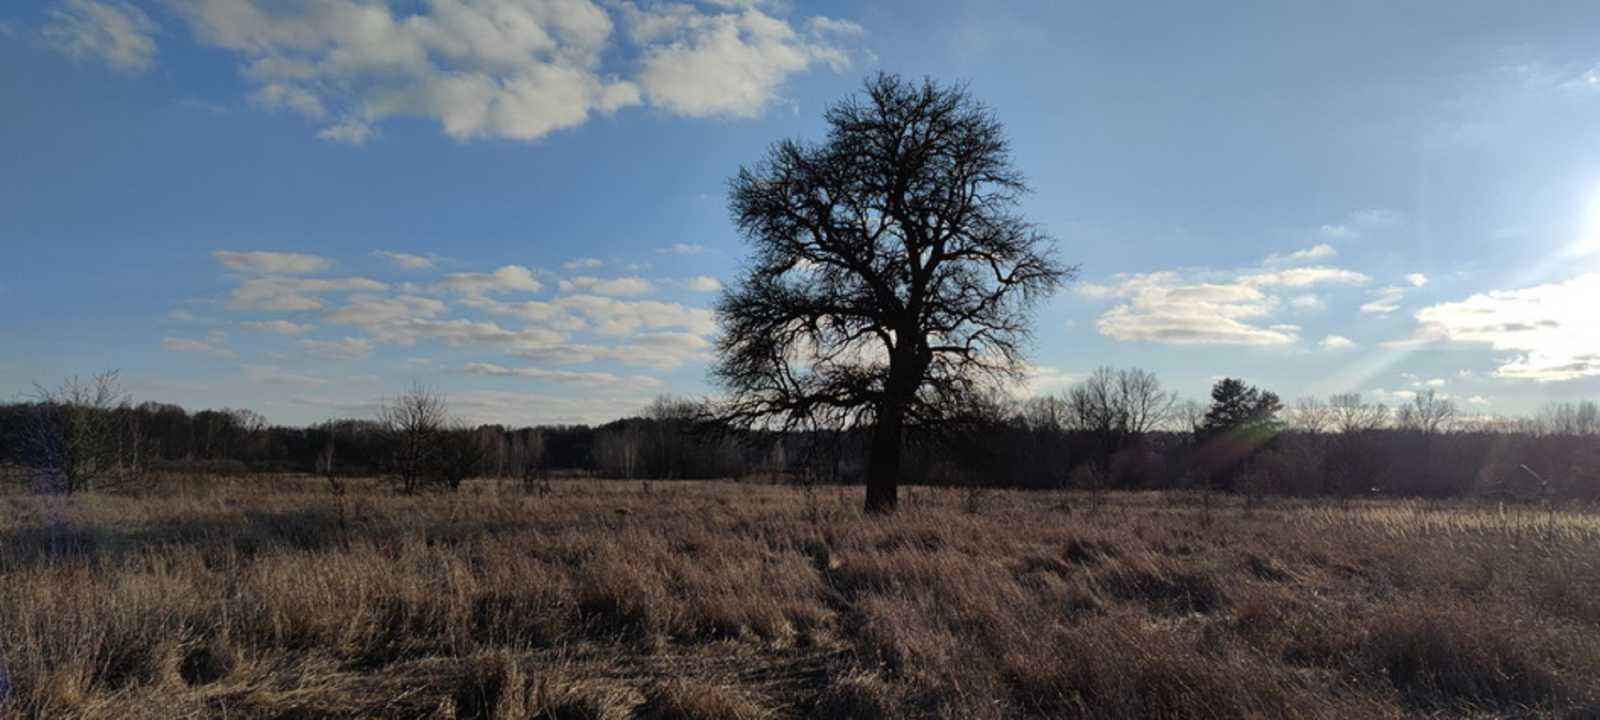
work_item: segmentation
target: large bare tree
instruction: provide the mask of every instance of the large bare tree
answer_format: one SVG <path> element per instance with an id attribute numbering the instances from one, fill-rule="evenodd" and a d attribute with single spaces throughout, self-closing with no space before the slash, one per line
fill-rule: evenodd
<path id="1" fill-rule="evenodd" d="M 822 144 L 782 141 L 757 166 L 742 168 L 731 184 L 730 209 L 754 252 L 750 268 L 720 299 L 719 361 L 713 371 L 731 397 L 725 417 L 736 422 L 798 426 L 847 423 L 871 427 L 866 509 L 883 513 L 895 508 L 904 428 L 935 427 L 964 411 L 972 399 L 1002 382 L 1020 380 L 1031 308 L 1075 272 L 1052 257 L 1050 238 L 1015 212 L 1027 184 L 1012 166 L 1002 124 L 964 88 L 882 74 L 866 82 L 864 91 L 832 106 L 824 115 L 830 131 Z"/>

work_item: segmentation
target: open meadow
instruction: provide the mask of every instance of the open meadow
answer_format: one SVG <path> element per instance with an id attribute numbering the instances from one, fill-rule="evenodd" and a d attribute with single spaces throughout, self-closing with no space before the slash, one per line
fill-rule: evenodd
<path id="1" fill-rule="evenodd" d="M 1247 509 L 1238 499 L 1150 493 L 1104 495 L 910 488 L 892 517 L 863 515 L 859 490 L 726 482 L 559 481 L 545 495 L 494 481 L 469 481 L 459 494 L 398 495 L 387 485 L 357 482 L 338 500 L 313 478 L 266 477 L 170 482 L 142 495 L 0 495 L 0 716 L 8 718 L 290 718 L 1275 717 L 1594 716 L 1600 704 L 1600 513 L 1365 500 L 1349 506 L 1275 500 Z"/>

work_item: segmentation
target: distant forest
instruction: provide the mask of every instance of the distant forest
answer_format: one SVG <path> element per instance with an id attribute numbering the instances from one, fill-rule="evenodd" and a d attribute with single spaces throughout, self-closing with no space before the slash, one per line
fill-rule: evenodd
<path id="1" fill-rule="evenodd" d="M 1535 417 L 1516 420 L 1462 418 L 1448 400 L 1426 392 L 1395 409 L 1350 394 L 1280 405 L 1275 395 L 1232 380 L 1219 382 L 1210 405 L 1180 402 L 1145 371 L 1103 369 L 1062 396 L 990 402 L 939 433 L 911 431 L 906 435 L 901 483 L 923 485 L 1093 490 L 1202 489 L 1254 495 L 1329 496 L 1489 497 L 1513 501 L 1600 500 L 1600 415 L 1594 402 L 1554 403 Z M 109 487 L 163 473 L 231 475 L 278 473 L 396 477 L 407 452 L 454 464 L 440 475 L 451 488 L 467 477 L 511 477 L 535 483 L 555 474 L 617 479 L 757 478 L 792 483 L 851 484 L 863 483 L 871 427 L 738 431 L 714 421 L 698 403 L 662 397 L 636 416 L 596 426 L 566 425 L 518 428 L 448 424 L 441 412 L 425 444 L 410 447 L 397 417 L 333 420 L 309 427 L 272 426 L 252 410 L 187 410 L 176 405 L 148 402 L 133 404 L 108 387 L 71 383 L 34 401 L 0 405 L 0 465 L 21 468 L 22 482 L 41 482 L 26 468 L 63 468 L 59 474 L 75 476 L 67 490 Z"/>

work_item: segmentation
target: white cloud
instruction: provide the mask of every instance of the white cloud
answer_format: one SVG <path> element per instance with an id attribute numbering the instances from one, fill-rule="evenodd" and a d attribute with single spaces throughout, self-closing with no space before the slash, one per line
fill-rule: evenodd
<path id="1" fill-rule="evenodd" d="M 1420 288 L 1424 286 L 1429 282 L 1429 278 L 1424 273 L 1412 273 L 1404 276 L 1405 280 L 1414 287 Z"/>
<path id="2" fill-rule="evenodd" d="M 48 20 L 42 31 L 44 38 L 52 47 L 73 58 L 98 58 L 117 71 L 142 72 L 154 66 L 157 47 L 155 40 L 156 26 L 142 10 L 121 0 L 64 0 L 49 11 Z"/>
<path id="3" fill-rule="evenodd" d="M 1320 296 L 1312 294 L 1304 294 L 1292 298 L 1290 302 L 1291 307 L 1297 310 L 1304 311 L 1311 311 L 1320 310 L 1325 307 L 1325 303 Z"/>
<path id="4" fill-rule="evenodd" d="M 561 370 L 531 367 L 511 368 L 489 363 L 468 363 L 463 370 L 470 374 L 506 377 L 517 377 L 538 381 L 595 386 L 622 386 L 639 389 L 644 389 L 660 387 L 663 383 L 658 379 L 643 375 L 621 376 L 610 373 Z"/>
<path id="5" fill-rule="evenodd" d="M 1301 312 L 1322 307 L 1322 298 L 1307 292 L 1288 299 L 1275 293 L 1291 289 L 1302 290 L 1325 285 L 1356 285 L 1370 282 L 1370 277 L 1352 270 L 1324 265 L 1271 269 L 1258 268 L 1228 272 L 1195 271 L 1182 274 L 1170 271 L 1117 276 L 1113 285 L 1079 285 L 1079 293 L 1091 299 L 1123 301 L 1103 313 L 1095 324 L 1102 335 L 1125 341 L 1143 340 L 1169 344 L 1286 345 L 1299 341 L 1300 325 L 1263 322 L 1286 305 Z M 1261 265 L 1269 266 L 1325 259 L 1337 253 L 1329 246 L 1320 245 L 1286 255 L 1269 255 Z"/>
<path id="6" fill-rule="evenodd" d="M 584 320 L 574 315 L 570 309 L 550 302 L 540 301 L 506 302 L 480 297 L 469 297 L 460 301 L 461 305 L 493 314 L 518 318 L 562 331 L 575 331 L 583 329 L 587 324 Z"/>
<path id="7" fill-rule="evenodd" d="M 1084 291 L 1092 297 L 1118 298 L 1124 301 L 1103 313 L 1095 324 L 1101 334 L 1122 341 L 1142 340 L 1173 344 L 1279 345 L 1297 341 L 1296 334 L 1250 324 L 1245 321 L 1268 316 L 1275 308 L 1275 301 L 1255 286 L 1244 284 L 1185 283 L 1176 273 L 1158 272 L 1127 277 L 1115 286 L 1085 286 Z"/>
<path id="8" fill-rule="evenodd" d="M 1023 386 L 1027 397 L 1036 397 L 1048 395 L 1062 391 L 1082 380 L 1082 375 L 1054 367 L 1030 365 L 1023 368 L 1024 376 Z"/>
<path id="9" fill-rule="evenodd" d="M 350 145 L 358 147 L 364 145 L 375 136 L 376 132 L 371 124 L 363 120 L 347 118 L 332 125 L 327 126 L 319 130 L 317 134 L 318 138 L 326 141 Z"/>
<path id="10" fill-rule="evenodd" d="M 841 70 L 849 64 L 848 56 L 830 38 L 841 30 L 848 34 L 859 34 L 859 26 L 813 20 L 809 33 L 798 33 L 790 24 L 750 7 L 739 13 L 702 14 L 685 5 L 663 5 L 641 10 L 629 4 L 627 14 L 631 37 L 646 49 L 639 84 L 652 103 L 690 117 L 721 115 L 753 117 L 774 97 L 780 84 L 789 76 L 820 62 Z"/>
<path id="11" fill-rule="evenodd" d="M 212 256 L 227 269 L 254 274 L 307 274 L 319 272 L 331 268 L 333 264 L 331 260 L 319 256 L 304 254 L 256 251 L 252 252 L 215 251 Z"/>
<path id="12" fill-rule="evenodd" d="M 583 290 L 599 295 L 614 296 L 630 296 L 646 294 L 655 290 L 654 286 L 646 279 L 636 276 L 631 276 L 608 279 L 603 279 L 590 276 L 580 276 L 561 281 L 560 288 L 563 292 Z"/>
<path id="13" fill-rule="evenodd" d="M 580 258 L 564 263 L 562 267 L 568 270 L 572 270 L 593 269 L 602 266 L 603 262 L 599 259 L 585 257 L 587 258 Z"/>
<path id="14" fill-rule="evenodd" d="M 1348 226 L 1341 224 L 1323 224 L 1319 230 L 1322 235 L 1331 238 L 1343 238 L 1351 236 L 1353 232 Z"/>
<path id="15" fill-rule="evenodd" d="M 296 323 L 286 320 L 279 319 L 267 321 L 250 321 L 241 323 L 242 326 L 252 330 L 275 333 L 282 335 L 295 335 L 304 333 L 314 328 L 312 324 Z"/>
<path id="16" fill-rule="evenodd" d="M 1425 307 L 1415 314 L 1418 326 L 1410 338 L 1389 345 L 1407 346 L 1439 341 L 1486 345 L 1494 350 L 1516 353 L 1502 360 L 1494 375 L 1503 378 L 1553 381 L 1600 376 L 1600 324 L 1593 316 L 1600 289 L 1600 273 L 1587 273 L 1562 282 L 1510 290 L 1496 290 L 1475 294 L 1464 300 Z"/>
<path id="17" fill-rule="evenodd" d="M 1482 406 L 1487 406 L 1491 404 L 1491 400 L 1490 399 L 1480 395 L 1474 395 L 1466 399 L 1466 402 L 1471 405 Z"/>
<path id="18" fill-rule="evenodd" d="M 686 4 L 637 4 L 588 0 L 458 0 L 392 9 L 388 3 L 348 0 L 284 3 L 261 0 L 169 0 L 201 42 L 243 55 L 246 76 L 260 105 L 290 109 L 325 124 L 318 134 L 326 140 L 359 144 L 369 140 L 382 120 L 399 115 L 434 119 L 454 139 L 501 138 L 532 140 L 645 101 L 681 115 L 751 115 L 778 94 L 785 79 L 820 62 L 841 69 L 848 59 L 838 40 L 860 33 L 856 25 L 815 18 L 802 30 L 754 6 L 726 13 Z M 617 62 L 614 13 L 622 18 L 640 59 L 627 65 Z M 621 71 L 638 71 L 635 77 L 618 76 Z"/>
<path id="19" fill-rule="evenodd" d="M 1352 347 L 1356 344 L 1347 337 L 1338 335 L 1328 335 L 1319 343 L 1321 347 L 1329 349 L 1339 349 Z"/>
<path id="20" fill-rule="evenodd" d="M 1260 287 L 1278 287 L 1301 288 L 1324 284 L 1363 284 L 1370 281 L 1369 277 L 1361 273 L 1345 269 L 1321 266 L 1293 268 L 1252 274 L 1240 278 L 1239 282 L 1245 285 Z"/>
<path id="21" fill-rule="evenodd" d="M 686 286 L 689 290 L 696 292 L 712 293 L 720 291 L 723 287 L 719 280 L 713 277 L 701 275 L 688 280 Z"/>
<path id="22" fill-rule="evenodd" d="M 539 292 L 543 286 L 528 268 L 517 265 L 505 265 L 490 273 L 465 272 L 448 274 L 441 284 L 442 288 L 469 295 L 480 295 L 499 292 Z"/>
<path id="23" fill-rule="evenodd" d="M 1337 252 L 1330 244 L 1319 244 L 1309 248 L 1293 252 L 1286 255 L 1270 254 L 1265 262 L 1269 265 L 1298 264 L 1320 260 L 1325 260 L 1336 256 Z"/>
<path id="24" fill-rule="evenodd" d="M 595 332 L 604 335 L 626 335 L 645 330 L 681 329 L 699 335 L 709 335 L 716 331 L 714 317 L 709 310 L 687 307 L 680 304 L 649 300 L 628 301 L 587 294 L 560 297 L 554 301 L 557 305 L 580 314 L 588 320 Z"/>
<path id="25" fill-rule="evenodd" d="M 394 268 L 410 270 L 430 269 L 435 267 L 436 263 L 435 259 L 431 257 L 385 250 L 375 251 L 374 255 L 387 259 Z"/>
<path id="26" fill-rule="evenodd" d="M 348 297 L 346 304 L 328 315 L 325 319 L 330 323 L 343 325 L 372 326 L 390 322 L 403 321 L 418 317 L 429 318 L 435 317 L 447 310 L 447 304 L 436 299 L 404 295 L 389 297 L 367 294 L 356 294 Z"/>
<path id="27" fill-rule="evenodd" d="M 676 243 L 668 247 L 659 249 L 658 248 L 657 253 L 684 255 L 695 255 L 703 253 L 708 249 L 704 246 L 699 244 L 685 243 Z"/>
<path id="28" fill-rule="evenodd" d="M 245 311 L 284 312 L 316 310 L 323 307 L 323 301 L 315 295 L 346 291 L 361 291 L 368 292 L 388 289 L 386 284 L 365 278 L 323 279 L 274 276 L 250 278 L 232 292 L 228 305 L 229 309 Z"/>
<path id="29" fill-rule="evenodd" d="M 331 358 L 353 358 L 362 357 L 372 352 L 373 346 L 372 341 L 362 338 L 346 337 L 336 341 L 329 341 L 308 339 L 300 340 L 297 344 L 309 352 Z"/>
<path id="30" fill-rule="evenodd" d="M 248 380 L 254 383 L 270 385 L 291 385 L 310 386 L 325 385 L 328 381 L 313 376 L 286 371 L 277 366 L 249 365 L 241 366 Z"/>
<path id="31" fill-rule="evenodd" d="M 586 364 L 604 360 L 608 360 L 631 366 L 646 367 L 662 370 L 672 370 L 692 361 L 704 360 L 712 343 L 703 336 L 685 332 L 649 332 L 634 335 L 617 345 L 606 346 L 580 343 L 551 344 L 526 347 L 512 352 L 516 356 L 536 361 L 563 364 Z"/>
<path id="32" fill-rule="evenodd" d="M 161 341 L 164 348 L 175 352 L 204 354 L 227 358 L 236 358 L 237 354 L 220 343 L 220 338 L 209 338 L 205 340 L 175 337 L 168 336 Z"/>
<path id="33" fill-rule="evenodd" d="M 1399 307 L 1399 301 L 1409 292 L 1405 287 L 1391 286 L 1374 290 L 1369 301 L 1359 307 L 1360 312 L 1370 314 L 1386 314 L 1396 311 Z"/>

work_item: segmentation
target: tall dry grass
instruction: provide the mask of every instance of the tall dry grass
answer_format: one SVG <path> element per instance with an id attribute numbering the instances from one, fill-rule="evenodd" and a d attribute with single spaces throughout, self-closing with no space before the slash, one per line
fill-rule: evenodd
<path id="1" fill-rule="evenodd" d="M 218 483 L 177 483 L 143 496 L 0 496 L 0 711 L 6 718 L 278 718 L 1272 717 L 1593 716 L 1600 704 L 1600 515 L 1401 503 L 1360 503 L 1348 510 L 1307 503 L 1214 506 L 1181 495 L 1133 494 L 1092 499 L 1055 494 L 910 490 L 903 511 L 891 518 L 862 517 L 855 492 L 727 483 L 570 482 L 543 497 L 491 482 L 471 482 L 460 495 L 408 497 L 360 483 L 345 496 L 343 512 L 312 480 L 262 478 Z"/>

